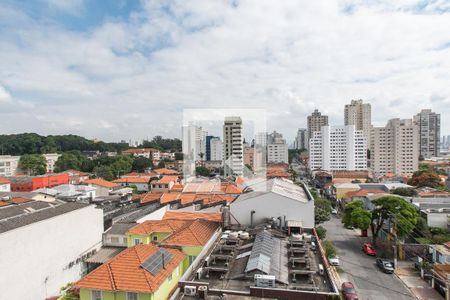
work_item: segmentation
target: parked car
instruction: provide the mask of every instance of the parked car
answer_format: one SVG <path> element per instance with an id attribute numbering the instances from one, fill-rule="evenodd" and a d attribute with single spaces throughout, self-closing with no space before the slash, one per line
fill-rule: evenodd
<path id="1" fill-rule="evenodd" d="M 362 248 L 363 252 L 367 254 L 372 256 L 376 256 L 376 251 L 373 245 L 371 244 L 366 243 L 362 245 Z"/>
<path id="2" fill-rule="evenodd" d="M 338 256 L 329 256 L 328 258 L 330 265 L 334 266 L 338 266 L 340 265 L 339 258 Z"/>
<path id="3" fill-rule="evenodd" d="M 336 209 L 332 209 L 331 212 L 333 215 L 337 215 L 337 210 Z"/>
<path id="4" fill-rule="evenodd" d="M 346 299 L 358 300 L 358 297 L 355 289 L 353 284 L 350 282 L 343 282 L 341 287 L 344 298 L 344 299 L 348 300 Z"/>
<path id="5" fill-rule="evenodd" d="M 355 228 L 351 225 L 344 226 L 348 229 L 352 230 Z"/>
<path id="6" fill-rule="evenodd" d="M 378 258 L 377 260 L 376 258 L 376 263 L 377 265 L 384 273 L 391 274 L 394 272 L 394 267 L 391 261 Z"/>

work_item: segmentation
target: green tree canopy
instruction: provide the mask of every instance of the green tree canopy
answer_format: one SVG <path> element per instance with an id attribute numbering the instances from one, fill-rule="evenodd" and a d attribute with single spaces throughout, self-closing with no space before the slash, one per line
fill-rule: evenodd
<path id="1" fill-rule="evenodd" d="M 145 170 L 150 168 L 153 167 L 153 163 L 151 159 L 143 157 L 135 157 L 133 161 L 132 168 L 134 171 L 141 172 L 145 171 Z"/>
<path id="2" fill-rule="evenodd" d="M 353 220 L 352 218 L 352 214 L 355 209 L 363 209 L 364 203 L 362 200 L 356 200 L 346 204 L 344 208 L 344 212 L 342 221 L 346 227 L 349 226 L 354 226 Z"/>
<path id="3" fill-rule="evenodd" d="M 369 227 L 371 223 L 371 213 L 365 209 L 361 207 L 357 207 L 352 211 L 351 216 L 351 221 L 354 227 L 355 227 L 362 230 L 367 230 Z"/>
<path id="4" fill-rule="evenodd" d="M 81 170 L 83 165 L 83 161 L 88 160 L 78 151 L 69 151 L 71 152 L 66 152 L 61 155 L 58 159 L 55 164 L 55 170 L 56 172 L 60 172 L 71 169 L 77 170 Z"/>
<path id="5" fill-rule="evenodd" d="M 111 167 L 107 165 L 99 165 L 101 166 L 96 166 L 93 170 L 93 172 L 97 178 L 102 178 L 106 180 L 112 180 L 115 178 L 114 175 L 113 171 Z"/>
<path id="6" fill-rule="evenodd" d="M 201 166 L 197 167 L 196 168 L 196 174 L 197 176 L 201 176 L 208 177 L 210 175 L 210 171 L 205 167 Z"/>
<path id="7" fill-rule="evenodd" d="M 26 172 L 30 175 L 41 175 L 46 173 L 47 163 L 47 162 L 44 156 L 40 154 L 25 154 L 20 157 L 19 163 L 19 167 L 22 171 Z"/>
<path id="8" fill-rule="evenodd" d="M 400 187 L 393 190 L 392 193 L 397 195 L 410 197 L 417 196 L 417 191 L 413 188 L 404 188 Z"/>
<path id="9" fill-rule="evenodd" d="M 332 208 L 331 205 L 330 201 L 326 199 L 317 197 L 314 202 L 315 218 L 315 224 L 317 225 L 325 222 L 329 220 L 330 220 L 330 216 Z"/>
<path id="10" fill-rule="evenodd" d="M 391 218 L 396 225 L 396 232 L 399 237 L 403 237 L 412 232 L 416 225 L 418 216 L 416 209 L 409 203 L 401 197 L 393 196 L 385 196 L 372 201 L 376 208 L 372 212 L 372 219 L 374 242 L 384 224 Z"/>

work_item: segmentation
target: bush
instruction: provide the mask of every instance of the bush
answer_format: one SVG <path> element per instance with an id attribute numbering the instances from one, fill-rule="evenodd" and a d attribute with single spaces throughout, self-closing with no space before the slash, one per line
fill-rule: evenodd
<path id="1" fill-rule="evenodd" d="M 433 244 L 433 241 L 429 239 L 420 237 L 421 238 L 416 238 L 416 240 L 419 244 L 430 245 L 428 244 Z"/>
<path id="2" fill-rule="evenodd" d="M 326 236 L 326 234 L 327 230 L 323 227 L 321 226 L 317 226 L 316 228 L 316 232 L 318 237 L 323 240 Z"/>
<path id="3" fill-rule="evenodd" d="M 336 255 L 336 250 L 333 244 L 329 241 L 325 241 L 324 246 L 324 250 L 327 257 L 334 256 Z"/>

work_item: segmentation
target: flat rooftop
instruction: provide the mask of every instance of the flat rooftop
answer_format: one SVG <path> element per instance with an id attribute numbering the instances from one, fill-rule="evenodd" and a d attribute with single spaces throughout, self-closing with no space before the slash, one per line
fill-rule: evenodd
<path id="1" fill-rule="evenodd" d="M 315 250 L 312 242 L 316 243 L 314 235 L 308 233 L 289 236 L 280 230 L 259 228 L 247 232 L 243 232 L 237 237 L 237 232 L 226 231 L 212 246 L 196 269 L 181 281 L 181 285 L 208 285 L 208 299 L 230 299 L 261 299 L 261 297 L 256 297 L 253 290 L 263 288 L 272 289 L 276 295 L 276 290 L 303 291 L 313 293 L 335 294 L 334 288 L 325 269 L 320 275 L 319 264 L 326 268 L 318 246 Z M 270 286 L 256 286 L 255 275 L 271 275 L 275 277 L 275 283 Z M 184 295 L 182 286 L 179 299 L 197 299 L 192 296 Z M 278 298 L 268 295 L 264 299 Z M 303 295 L 297 299 L 308 299 Z"/>

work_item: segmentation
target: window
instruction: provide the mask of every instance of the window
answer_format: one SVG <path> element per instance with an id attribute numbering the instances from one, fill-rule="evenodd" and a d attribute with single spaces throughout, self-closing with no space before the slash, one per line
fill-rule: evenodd
<path id="1" fill-rule="evenodd" d="M 158 239 L 158 237 L 157 236 L 153 236 L 153 241 L 157 241 Z"/>
<path id="2" fill-rule="evenodd" d="M 102 292 L 98 290 L 92 290 L 91 293 L 91 299 L 94 300 L 102 300 Z"/>
<path id="3" fill-rule="evenodd" d="M 119 241 L 119 238 L 117 237 L 111 237 L 111 243 L 115 243 L 116 245 Z"/>
<path id="4" fill-rule="evenodd" d="M 128 292 L 127 295 L 127 300 L 138 300 L 138 294 L 133 292 Z"/>
<path id="5" fill-rule="evenodd" d="M 189 261 L 189 265 L 191 265 L 194 261 L 196 257 L 197 256 L 190 256 L 188 257 Z"/>
<path id="6" fill-rule="evenodd" d="M 136 245 L 141 244 L 141 240 L 139 239 L 134 239 L 133 244 L 134 245 Z"/>

